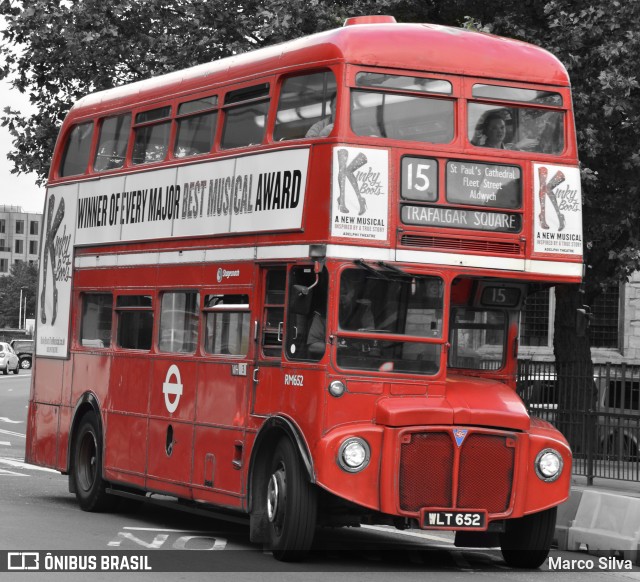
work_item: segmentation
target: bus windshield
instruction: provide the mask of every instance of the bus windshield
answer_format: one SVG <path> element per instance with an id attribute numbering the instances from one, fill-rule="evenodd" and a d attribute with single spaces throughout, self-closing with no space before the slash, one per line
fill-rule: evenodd
<path id="1" fill-rule="evenodd" d="M 337 362 L 341 368 L 403 372 L 434 375 L 439 371 L 441 343 L 424 342 L 425 338 L 442 339 L 443 303 L 443 282 L 440 278 L 360 269 L 348 269 L 342 273 L 340 281 L 340 296 L 338 320 L 340 329 L 337 347 Z M 373 337 L 381 334 L 404 337 Z"/>

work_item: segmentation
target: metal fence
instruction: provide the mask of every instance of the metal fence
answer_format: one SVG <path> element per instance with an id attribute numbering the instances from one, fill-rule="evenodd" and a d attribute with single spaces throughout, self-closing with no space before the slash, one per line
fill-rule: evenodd
<path id="1" fill-rule="evenodd" d="M 558 374 L 554 363 L 520 360 L 518 374 L 518 391 L 530 413 L 554 424 L 566 437 L 572 448 L 574 459 L 573 474 L 586 476 L 590 485 L 595 477 L 634 481 L 640 481 L 640 366 L 605 364 L 583 366 L 575 365 L 567 367 Z"/>

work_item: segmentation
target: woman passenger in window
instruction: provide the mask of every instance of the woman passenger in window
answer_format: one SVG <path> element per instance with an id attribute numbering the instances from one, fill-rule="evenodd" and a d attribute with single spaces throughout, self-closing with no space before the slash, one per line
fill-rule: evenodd
<path id="1" fill-rule="evenodd" d="M 507 149 L 504 142 L 506 135 L 506 123 L 503 115 L 496 111 L 493 111 L 488 114 L 483 123 L 482 132 L 486 138 L 482 146 L 501 149 Z"/>

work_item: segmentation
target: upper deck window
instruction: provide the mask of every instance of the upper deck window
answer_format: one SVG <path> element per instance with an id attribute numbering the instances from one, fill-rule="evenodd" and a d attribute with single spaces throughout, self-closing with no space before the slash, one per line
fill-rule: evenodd
<path id="1" fill-rule="evenodd" d="M 478 98 L 492 99 L 504 101 L 513 101 L 554 106 L 562 106 L 563 102 L 562 96 L 558 92 L 492 85 L 478 84 L 474 84 L 472 91 L 473 97 Z"/>
<path id="2" fill-rule="evenodd" d="M 208 153 L 212 150 L 217 118 L 217 111 L 213 110 L 217 105 L 218 101 L 217 95 L 183 103 L 178 107 L 177 136 L 174 151 L 174 156 L 179 158 Z"/>
<path id="3" fill-rule="evenodd" d="M 74 126 L 69 135 L 60 167 L 60 176 L 64 177 L 77 175 L 85 173 L 87 169 L 91 147 L 93 132 L 93 122 L 88 122 Z"/>
<path id="4" fill-rule="evenodd" d="M 397 90 L 417 92 L 434 93 L 450 95 L 452 92 L 452 86 L 450 82 L 445 80 L 406 76 L 375 73 L 371 72 L 361 72 L 356 75 L 356 85 L 360 87 L 381 88 L 387 90 Z"/>
<path id="5" fill-rule="evenodd" d="M 351 100 L 351 126 L 355 134 L 362 136 L 371 136 L 408 141 L 415 141 L 431 143 L 450 143 L 454 136 L 454 101 L 400 93 L 400 92 L 429 93 L 445 95 L 452 95 L 452 85 L 448 80 L 368 72 L 359 72 L 356 76 L 356 85 L 385 91 L 375 91 L 353 90 Z"/>
<path id="6" fill-rule="evenodd" d="M 170 118 L 171 112 L 171 106 L 166 106 L 159 108 L 142 112 L 137 114 L 135 120 L 135 137 L 132 162 L 135 164 L 142 164 L 163 161 L 166 157 L 168 150 L 171 122 Z"/>
<path id="7" fill-rule="evenodd" d="M 131 123 L 131 113 L 126 114 L 104 119 L 101 126 L 98 145 L 94 161 L 94 171 L 100 172 L 123 167 L 126 155 Z"/>
<path id="8" fill-rule="evenodd" d="M 315 73 L 288 78 L 282 83 L 274 133 L 274 139 L 278 141 L 311 137 L 326 137 L 332 132 L 335 116 L 335 100 L 337 88 L 334 74 L 329 71 Z"/>
<path id="9" fill-rule="evenodd" d="M 522 107 L 508 107 L 494 104 L 490 105 L 470 102 L 468 110 L 468 139 L 475 146 L 552 154 L 560 154 L 564 149 L 564 120 L 565 116 L 562 111 L 538 108 Z"/>
<path id="10" fill-rule="evenodd" d="M 226 93 L 224 104 L 233 106 L 225 109 L 225 118 L 221 143 L 222 149 L 227 149 L 259 144 L 263 142 L 265 136 L 267 116 L 269 105 L 269 83 L 244 88 Z"/>

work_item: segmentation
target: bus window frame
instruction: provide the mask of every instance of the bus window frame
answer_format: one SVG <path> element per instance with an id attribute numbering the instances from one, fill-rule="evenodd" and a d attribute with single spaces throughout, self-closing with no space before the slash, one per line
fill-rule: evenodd
<path id="1" fill-rule="evenodd" d="M 110 175 L 131 167 L 130 160 L 131 162 L 132 144 L 134 137 L 133 126 L 134 114 L 131 108 L 127 108 L 121 111 L 111 112 L 101 117 L 96 118 L 97 137 L 91 151 L 91 162 L 88 174 L 99 176 Z M 108 120 L 127 115 L 130 115 L 129 130 L 128 132 L 127 145 L 122 166 L 105 170 L 96 170 L 95 165 L 97 153 L 104 122 Z"/>
<path id="2" fill-rule="evenodd" d="M 113 308 L 115 321 L 115 329 L 114 338 L 112 344 L 114 349 L 120 352 L 133 353 L 142 353 L 147 354 L 158 353 L 156 335 L 157 335 L 158 319 L 160 315 L 158 303 L 158 294 L 162 289 L 155 288 L 153 289 L 115 289 L 113 294 L 114 298 Z M 149 349 L 139 348 L 129 348 L 121 346 L 119 342 L 119 338 L 120 312 L 142 311 L 151 312 L 152 316 L 151 343 Z M 119 297 L 130 297 L 133 296 L 147 296 L 151 298 L 151 306 L 126 306 L 122 307 L 117 305 Z"/>
<path id="3" fill-rule="evenodd" d="M 200 338 L 202 325 L 201 311 L 200 307 L 202 302 L 199 289 L 191 287 L 187 288 L 181 288 L 171 287 L 171 288 L 159 288 L 156 295 L 158 323 L 152 331 L 153 335 L 152 339 L 152 343 L 155 347 L 155 351 L 160 354 L 164 354 L 174 356 L 181 356 L 194 357 L 197 355 L 199 346 L 201 342 Z M 163 315 L 171 310 L 163 310 L 163 305 L 164 297 L 168 295 L 182 293 L 186 295 L 192 293 L 196 295 L 196 303 L 194 312 L 190 315 L 195 315 L 197 322 L 195 331 L 196 335 L 193 345 L 193 349 L 186 351 L 180 351 L 165 349 L 161 348 L 161 335 L 163 331 L 162 322 Z"/>
<path id="4" fill-rule="evenodd" d="M 201 355 L 211 361 L 216 361 L 229 359 L 240 360 L 252 359 L 254 357 L 255 343 L 253 323 L 256 319 L 254 311 L 256 304 L 255 290 L 251 287 L 241 286 L 234 286 L 232 287 L 204 287 L 199 289 L 200 295 L 200 308 L 199 306 L 200 327 L 199 350 Z M 207 313 L 229 311 L 240 312 L 249 314 L 249 324 L 247 352 L 245 355 L 223 354 L 208 352 L 206 348 L 207 334 Z M 248 300 L 247 308 L 234 310 L 216 309 L 216 307 L 207 307 L 206 302 L 206 298 L 213 295 L 236 295 L 247 296 Z"/>
<path id="5" fill-rule="evenodd" d="M 70 180 L 79 179 L 89 174 L 93 174 L 93 160 L 97 145 L 99 129 L 98 123 L 99 119 L 92 115 L 88 115 L 77 119 L 65 130 L 63 142 L 64 146 L 60 148 L 56 148 L 57 152 L 57 158 L 52 160 L 52 164 L 54 168 L 54 180 Z M 92 123 L 92 135 L 89 150 L 87 164 L 83 172 L 71 175 L 62 175 L 61 170 L 62 165 L 66 158 L 67 149 L 71 135 L 75 128 L 81 125 Z"/>
<path id="6" fill-rule="evenodd" d="M 461 131 L 463 123 L 466 131 L 466 106 L 462 110 L 461 105 L 464 99 L 463 94 L 463 76 L 437 72 L 396 68 L 376 67 L 361 65 L 346 65 L 346 72 L 342 88 L 343 100 L 347 103 L 343 105 L 344 115 L 348 115 L 348 120 L 345 124 L 349 139 L 388 144 L 392 147 L 411 148 L 418 147 L 427 151 L 432 150 L 448 150 L 459 151 L 463 146 Z M 378 93 L 385 92 L 424 98 L 444 100 L 453 102 L 453 139 L 446 143 L 437 143 L 407 140 L 398 140 L 383 137 L 358 135 L 353 131 L 351 123 L 351 94 L 353 90 Z M 448 81 L 451 85 L 451 93 L 425 92 L 405 90 L 392 88 L 386 92 L 383 88 L 356 85 L 356 74 L 364 72 L 375 73 Z M 337 86 L 340 92 L 340 81 Z"/>
<path id="7" fill-rule="evenodd" d="M 193 160 L 199 160 L 220 151 L 219 146 L 219 132 L 221 124 L 222 114 L 222 92 L 220 88 L 214 90 L 210 89 L 187 95 L 183 95 L 173 100 L 174 112 L 172 120 L 174 126 L 169 147 L 169 153 L 166 161 L 179 161 L 183 163 L 188 163 Z M 212 138 L 212 145 L 209 151 L 189 156 L 178 157 L 175 154 L 179 132 L 179 122 L 185 119 L 212 112 L 216 114 L 215 126 Z M 179 111 L 181 106 L 187 103 L 204 99 L 215 96 L 216 100 L 216 104 L 208 108 L 188 113 L 180 114 Z"/>
<path id="8" fill-rule="evenodd" d="M 259 149 L 263 146 L 273 143 L 272 136 L 273 130 L 274 102 L 277 80 L 273 74 L 241 82 L 236 82 L 221 86 L 218 92 L 218 110 L 219 114 L 214 142 L 214 151 L 221 153 L 233 152 L 245 149 Z M 228 112 L 232 109 L 242 107 L 249 104 L 266 102 L 269 104 L 265 116 L 265 125 L 262 140 L 258 143 L 253 143 L 231 147 L 224 147 L 223 142 L 228 116 Z M 228 95 L 241 90 L 265 84 L 269 86 L 267 93 L 261 96 L 227 103 Z"/>
<path id="9" fill-rule="evenodd" d="M 346 86 L 342 83 L 344 67 L 340 64 L 332 64 L 330 65 L 324 65 L 311 68 L 304 68 L 288 71 L 277 76 L 274 87 L 275 89 L 272 106 L 275 105 L 272 110 L 270 109 L 268 122 L 269 132 L 267 138 L 267 143 L 274 144 L 283 144 L 298 143 L 303 140 L 316 140 L 320 139 L 324 140 L 335 138 L 340 132 L 341 125 L 340 122 L 344 108 L 342 105 L 343 97 L 346 91 Z M 283 87 L 286 81 L 292 78 L 301 77 L 322 73 L 332 73 L 334 77 L 336 84 L 335 102 L 336 112 L 334 116 L 334 126 L 329 136 L 323 137 L 309 137 L 305 136 L 297 138 L 285 139 L 276 140 L 274 136 L 277 118 Z"/>
<path id="10" fill-rule="evenodd" d="M 175 118 L 176 101 L 175 97 L 171 97 L 158 102 L 130 109 L 132 117 L 130 143 L 127 152 L 126 169 L 145 168 L 165 163 L 171 160 L 171 156 L 172 146 L 175 140 L 176 125 Z M 142 128 L 155 126 L 169 122 L 169 133 L 167 143 L 167 149 L 162 160 L 144 161 L 136 164 L 133 159 L 136 141 L 136 131 Z M 140 114 L 169 106 L 169 113 L 167 117 L 156 119 L 150 121 L 138 122 L 137 119 Z"/>
<path id="11" fill-rule="evenodd" d="M 461 97 L 461 105 L 465 108 L 460 117 L 460 121 L 465 123 L 460 135 L 463 151 L 473 151 L 477 156 L 508 155 L 524 156 L 531 159 L 541 156 L 546 159 L 560 159 L 565 158 L 570 154 L 569 150 L 571 139 L 570 127 L 574 122 L 571 93 L 570 87 L 559 85 L 543 85 L 539 83 L 529 83 L 513 81 L 502 81 L 498 79 L 478 77 L 463 77 L 463 93 Z M 470 103 L 498 106 L 510 109 L 534 109 L 559 112 L 563 114 L 564 121 L 563 132 L 563 149 L 557 153 L 530 152 L 525 150 L 489 148 L 473 144 L 468 136 L 469 129 L 468 111 Z M 544 91 L 552 91 L 560 94 L 563 105 L 552 105 L 510 100 L 501 100 L 485 97 L 473 97 L 473 89 L 474 85 L 489 85 L 500 87 L 517 88 Z M 480 154 L 475 152 L 485 152 Z"/>
<path id="12" fill-rule="evenodd" d="M 352 263 L 345 263 L 333 271 L 329 271 L 329 276 L 333 278 L 333 286 L 329 286 L 329 296 L 327 324 L 331 326 L 326 336 L 335 338 L 329 342 L 324 358 L 328 351 L 336 369 L 342 373 L 357 376 L 364 374 L 380 377 L 416 378 L 419 376 L 421 380 L 437 381 L 447 374 L 447 365 L 449 349 L 450 320 L 453 307 L 450 300 L 452 288 L 452 278 L 450 273 L 431 268 L 415 268 L 407 273 L 412 276 L 438 278 L 442 283 L 442 313 L 440 337 L 418 336 L 406 334 L 390 334 L 383 332 L 359 331 L 353 331 L 341 329 L 339 320 L 340 300 L 340 287 L 344 272 L 351 269 L 357 270 L 361 268 Z M 414 372 L 401 372 L 391 369 L 365 369 L 342 367 L 338 363 L 339 338 L 358 341 L 373 342 L 397 341 L 438 346 L 440 350 L 438 371 L 434 374 L 419 375 Z M 302 363 L 318 363 L 302 361 Z"/>
<path id="13" fill-rule="evenodd" d="M 73 349 L 81 351 L 92 351 L 96 350 L 105 351 L 113 351 L 116 346 L 117 340 L 115 336 L 117 321 L 115 310 L 116 291 L 112 289 L 83 288 L 75 290 L 72 297 L 72 304 L 76 306 L 75 313 L 76 320 L 72 324 L 76 331 L 73 335 Z M 82 343 L 82 337 L 85 302 L 87 296 L 94 296 L 97 295 L 110 295 L 112 299 L 111 310 L 110 346 L 90 346 Z"/>

